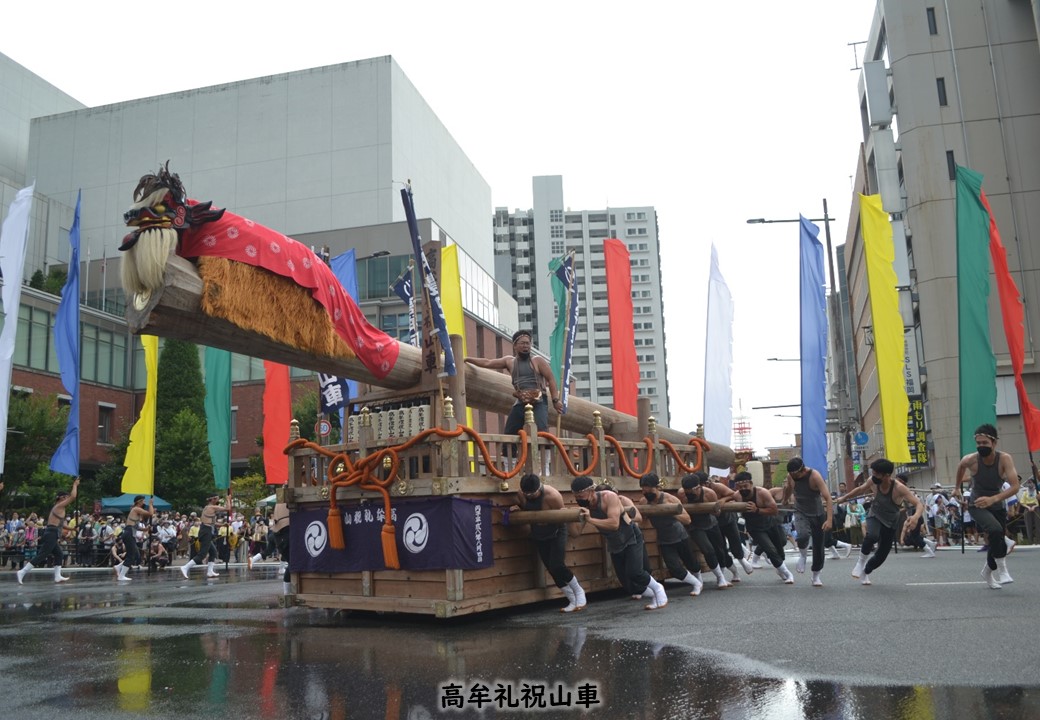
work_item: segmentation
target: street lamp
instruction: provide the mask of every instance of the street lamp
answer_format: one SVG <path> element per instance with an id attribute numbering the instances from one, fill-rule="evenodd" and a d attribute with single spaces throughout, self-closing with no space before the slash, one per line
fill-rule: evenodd
<path id="1" fill-rule="evenodd" d="M 842 392 L 848 389 L 847 374 L 844 359 L 846 347 L 840 309 L 840 300 L 837 295 L 837 288 L 830 227 L 830 222 L 833 218 L 829 215 L 827 198 L 823 198 L 823 218 L 807 218 L 812 222 L 820 222 L 824 224 L 830 286 L 830 306 L 831 324 L 837 329 L 834 337 L 837 342 L 835 357 L 839 373 L 839 381 Z M 851 438 L 850 423 L 842 416 L 841 429 L 844 436 L 844 450 L 846 458 L 851 457 Z M 780 219 L 750 218 L 745 222 L 752 224 L 797 223 L 802 219 Z M 845 416 L 845 402 L 839 398 L 839 415 Z M 787 361 L 781 358 L 768 358 L 772 361 Z"/>

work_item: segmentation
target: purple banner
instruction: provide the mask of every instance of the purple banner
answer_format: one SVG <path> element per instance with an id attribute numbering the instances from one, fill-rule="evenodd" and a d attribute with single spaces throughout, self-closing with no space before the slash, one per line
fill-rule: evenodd
<path id="1" fill-rule="evenodd" d="M 446 497 L 411 500 L 394 500 L 391 510 L 401 568 L 409 570 L 472 569 L 490 567 L 493 563 L 490 502 Z M 345 543 L 345 550 L 333 550 L 328 543 L 328 509 L 293 511 L 291 518 L 291 548 L 290 570 L 294 572 L 321 572 L 336 573 L 386 569 L 383 560 L 381 533 L 385 518 L 384 504 L 380 501 L 363 504 L 340 505 Z"/>

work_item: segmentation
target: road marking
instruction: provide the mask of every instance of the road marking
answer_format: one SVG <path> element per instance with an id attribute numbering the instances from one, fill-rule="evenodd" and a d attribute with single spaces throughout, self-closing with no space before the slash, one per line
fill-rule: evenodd
<path id="1" fill-rule="evenodd" d="M 976 584 L 986 584 L 985 581 L 952 581 L 950 582 L 941 582 L 919 583 L 907 583 L 908 586 L 920 586 L 943 585 L 953 585 Z"/>

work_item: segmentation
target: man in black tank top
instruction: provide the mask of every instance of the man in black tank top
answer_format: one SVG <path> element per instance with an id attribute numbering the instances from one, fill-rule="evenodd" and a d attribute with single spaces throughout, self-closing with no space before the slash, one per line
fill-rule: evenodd
<path id="1" fill-rule="evenodd" d="M 650 603 L 645 606 L 648 611 L 665 607 L 668 603 L 668 598 L 662 585 L 644 568 L 643 557 L 644 546 L 641 533 L 637 533 L 632 525 L 634 521 L 623 510 L 622 502 L 614 492 L 594 492 L 592 480 L 587 477 L 577 477 L 572 481 L 571 489 L 580 508 L 580 524 L 591 524 L 605 539 L 607 548 L 619 573 L 619 579 L 624 587 L 629 591 L 650 599 Z"/>
<path id="2" fill-rule="evenodd" d="M 796 564 L 796 572 L 804 573 L 807 560 L 807 550 L 810 537 L 812 541 L 813 558 L 811 567 L 813 587 L 823 586 L 821 574 L 824 565 L 825 533 L 832 527 L 832 501 L 829 489 L 818 470 L 806 467 L 801 457 L 793 457 L 787 464 L 788 474 L 783 487 L 783 500 L 781 504 L 786 504 L 793 494 L 794 500 L 794 518 L 797 535 L 797 545 L 800 556 Z"/>
<path id="3" fill-rule="evenodd" d="M 785 563 L 784 545 L 777 546 L 770 531 L 773 526 L 773 521 L 778 513 L 778 508 L 771 494 L 767 489 L 756 487 L 750 472 L 742 471 L 735 476 L 735 486 L 741 502 L 746 503 L 743 512 L 746 528 L 757 551 L 765 555 L 785 584 L 794 584 L 794 578 Z"/>
<path id="4" fill-rule="evenodd" d="M 547 360 L 532 353 L 532 333 L 527 330 L 519 330 L 512 335 L 514 355 L 492 359 L 465 357 L 464 362 L 480 368 L 509 371 L 514 388 L 513 396 L 517 398 L 508 416 L 502 433 L 510 435 L 517 434 L 524 424 L 525 404 L 532 404 L 535 422 L 539 431 L 548 431 L 548 408 L 549 401 L 558 413 L 562 412 L 563 407 L 552 370 Z M 516 444 L 504 445 L 502 450 L 508 458 L 510 447 L 516 456 Z"/>
<path id="5" fill-rule="evenodd" d="M 673 578 L 688 584 L 692 587 L 691 596 L 698 596 L 702 591 L 703 583 L 697 576 L 701 566 L 693 556 L 686 527 L 691 523 L 689 515 L 675 496 L 660 490 L 660 477 L 651 471 L 640 478 L 640 487 L 643 497 L 639 505 L 674 505 L 679 507 L 680 512 L 674 515 L 649 515 L 649 520 L 657 532 L 657 540 L 659 552 Z"/>
<path id="6" fill-rule="evenodd" d="M 868 495 L 873 491 L 871 505 L 865 525 L 866 533 L 861 549 L 861 553 L 851 577 L 862 578 L 862 585 L 871 585 L 870 574 L 885 561 L 892 547 L 895 535 L 899 527 L 898 518 L 902 503 L 906 502 L 914 507 L 914 514 L 907 520 L 914 525 L 920 520 L 925 506 L 910 489 L 893 477 L 894 464 L 886 458 L 879 458 L 870 464 L 872 482 L 864 483 L 836 499 L 835 503 L 841 503 L 861 495 Z"/>
<path id="7" fill-rule="evenodd" d="M 537 523 L 529 525 L 530 538 L 535 544 L 541 561 L 569 602 L 560 612 L 567 613 L 584 610 L 586 603 L 585 592 L 574 575 L 567 566 L 565 556 L 568 533 L 565 526 L 560 524 Z M 534 511 L 564 509 L 564 502 L 561 493 L 553 487 L 544 485 L 536 474 L 527 474 L 521 478 L 520 487 L 513 509 Z"/>
<path id="8" fill-rule="evenodd" d="M 991 589 L 1000 589 L 1003 584 L 1013 582 L 1006 565 L 1008 546 L 1005 534 L 1007 515 L 1003 500 L 1017 495 L 1020 485 L 1017 472 L 1010 454 L 996 452 L 997 429 L 989 423 L 978 426 L 975 432 L 976 452 L 966 455 L 959 464 L 956 478 L 955 495 L 962 496 L 962 484 L 970 477 L 972 481 L 970 511 L 979 532 L 986 534 L 988 541 L 987 562 L 981 574 Z M 1009 485 L 1007 490 L 1002 489 L 1005 482 Z"/>

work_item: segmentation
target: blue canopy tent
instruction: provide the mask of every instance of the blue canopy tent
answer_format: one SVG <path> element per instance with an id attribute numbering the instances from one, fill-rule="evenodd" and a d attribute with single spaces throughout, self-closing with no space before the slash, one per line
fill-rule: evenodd
<path id="1" fill-rule="evenodd" d="M 125 493 L 121 495 L 113 497 L 103 497 L 101 501 L 101 512 L 115 512 L 124 513 L 128 512 L 133 505 L 134 498 L 138 495 L 134 493 Z M 160 511 L 167 511 L 172 510 L 172 505 L 158 496 L 153 496 L 154 508 Z M 145 496 L 145 506 L 147 509 L 148 503 L 147 496 Z"/>

